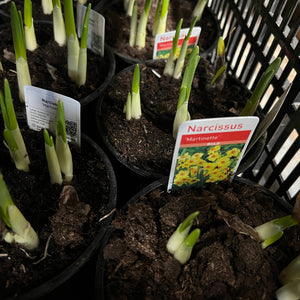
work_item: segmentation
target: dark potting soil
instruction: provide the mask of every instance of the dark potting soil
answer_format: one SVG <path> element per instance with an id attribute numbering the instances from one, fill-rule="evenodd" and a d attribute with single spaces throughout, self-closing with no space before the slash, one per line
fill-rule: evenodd
<path id="1" fill-rule="evenodd" d="M 111 183 L 106 165 L 94 148 L 83 139 L 81 149 L 70 145 L 73 158 L 74 178 L 70 184 L 78 194 L 79 202 L 73 200 L 67 205 L 59 204 L 59 198 L 65 184 L 61 185 L 51 185 L 45 156 L 43 134 L 23 128 L 22 132 L 31 163 L 29 172 L 25 173 L 16 169 L 7 150 L 2 143 L 0 151 L 0 169 L 14 202 L 38 234 L 40 241 L 39 247 L 33 251 L 25 251 L 20 247 L 8 244 L 4 241 L 0 240 L 0 251 L 1 255 L 0 294 L 1 299 L 27 291 L 56 276 L 75 261 L 91 244 L 101 228 L 100 218 L 107 214 L 112 201 L 109 197 L 110 189 L 115 188 Z M 37 263 L 44 255 L 48 238 L 49 244 L 46 256 L 41 262 Z M 0 139 L 3 140 L 3 134 Z"/>
<path id="2" fill-rule="evenodd" d="M 84 86 L 79 87 L 68 78 L 67 63 L 67 46 L 60 47 L 54 40 L 53 35 L 53 28 L 51 23 L 39 22 L 35 25 L 37 42 L 40 46 L 33 52 L 27 51 L 27 57 L 31 79 L 31 85 L 67 96 L 79 101 L 88 96 L 99 88 L 105 81 L 110 72 L 111 62 L 107 57 L 107 53 L 102 57 L 88 50 L 87 73 L 87 80 Z M 7 78 L 9 82 L 15 107 L 16 113 L 24 116 L 25 112 L 25 104 L 20 102 L 19 98 L 17 77 L 14 54 L 13 42 L 10 24 L 0 26 L 1 42 L 0 41 L 1 48 L 0 57 L 4 71 L 0 71 L 1 84 L 3 88 L 3 79 Z"/>
<path id="3" fill-rule="evenodd" d="M 112 47 L 115 53 L 126 59 L 135 59 L 141 61 L 152 60 L 155 40 L 152 34 L 152 29 L 155 16 L 157 1 L 152 1 L 152 5 L 150 10 L 147 24 L 146 45 L 143 49 L 139 50 L 137 48 L 129 46 L 130 25 L 131 17 L 126 16 L 123 6 L 123 1 L 115 1 L 112 5 L 107 1 L 105 6 L 98 10 L 105 18 L 105 42 Z M 195 5 L 195 1 L 170 0 L 169 5 L 166 32 L 176 30 L 179 20 L 183 18 L 182 28 L 189 28 L 193 20 L 191 14 Z M 198 43 L 200 54 L 207 50 L 215 43 L 218 38 L 218 25 L 212 13 L 206 8 L 201 19 L 195 26 L 201 26 L 201 32 Z M 138 0 L 138 17 L 140 16 L 144 7 L 145 0 Z"/>
<path id="4" fill-rule="evenodd" d="M 101 133 L 116 150 L 117 156 L 147 172 L 156 172 L 157 174 L 168 175 L 170 170 L 175 141 L 172 135 L 173 123 L 177 106 L 181 83 L 181 79 L 176 79 L 163 75 L 159 78 L 153 71 L 162 74 L 165 63 L 164 59 L 140 65 L 140 90 L 142 110 L 142 117 L 138 120 L 127 121 L 123 112 L 123 108 L 132 85 L 133 67 L 117 74 L 107 89 L 103 99 L 101 110 L 98 120 L 103 126 Z M 226 80 L 225 85 L 221 93 L 217 93 L 210 87 L 210 82 L 213 77 L 213 67 L 204 59 L 200 59 L 193 83 L 189 100 L 189 111 L 192 119 L 235 116 L 242 110 L 249 96 L 249 90 L 231 77 Z"/>
<path id="5" fill-rule="evenodd" d="M 105 266 L 103 286 L 99 282 L 99 288 L 103 288 L 104 299 L 242 299 L 276 299 L 275 292 L 281 285 L 278 279 L 279 272 L 294 258 L 300 253 L 300 227 L 296 226 L 285 230 L 283 237 L 273 245 L 263 249 L 258 241 L 248 235 L 249 231 L 249 226 L 254 227 L 276 218 L 289 214 L 271 197 L 263 193 L 255 186 L 250 186 L 234 182 L 231 186 L 227 181 L 217 184 L 208 184 L 205 190 L 185 190 L 167 193 L 165 186 L 154 189 L 144 195 L 138 197 L 138 201 L 130 204 L 127 210 L 119 211 L 111 225 L 115 228 L 104 250 Z M 182 265 L 167 251 L 166 246 L 168 239 L 182 221 L 190 214 L 196 210 L 200 211 L 190 231 L 197 227 L 201 230 L 199 239 L 192 252 L 191 258 L 186 264 Z"/>

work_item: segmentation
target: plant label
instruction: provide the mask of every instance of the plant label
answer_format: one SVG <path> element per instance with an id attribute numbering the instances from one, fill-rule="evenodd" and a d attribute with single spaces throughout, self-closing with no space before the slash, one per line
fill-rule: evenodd
<path id="1" fill-rule="evenodd" d="M 173 41 L 176 31 L 174 30 L 175 31 L 170 31 L 165 33 L 159 34 L 155 36 L 155 41 L 153 55 L 153 59 L 164 59 L 168 58 L 169 55 L 172 48 Z M 194 27 L 191 33 L 188 44 L 187 54 L 191 52 L 194 46 L 198 44 L 198 42 L 201 30 L 201 27 Z M 178 45 L 176 53 L 176 57 L 178 57 L 182 46 L 183 41 L 186 35 L 188 34 L 189 28 L 184 28 L 186 29 L 181 29 L 180 32 L 178 41 Z"/>
<path id="2" fill-rule="evenodd" d="M 246 116 L 244 117 L 235 117 L 217 118 L 193 120 L 182 123 L 179 127 L 178 133 L 174 150 L 172 164 L 168 184 L 168 191 L 189 187 L 202 187 L 207 183 L 215 182 L 232 179 L 236 171 L 260 118 L 254 116 Z"/>
<path id="3" fill-rule="evenodd" d="M 80 111 L 81 107 L 78 101 L 66 96 L 50 91 L 32 86 L 24 86 L 25 98 L 25 102 L 27 121 L 29 128 L 33 130 L 38 131 L 45 129 L 49 130 L 53 134 L 55 134 L 56 113 L 58 100 L 62 100 L 64 106 L 67 140 L 72 143 L 76 144 L 80 146 L 81 142 L 81 134 Z"/>
<path id="4" fill-rule="evenodd" d="M 105 19 L 102 15 L 91 9 L 90 14 L 88 33 L 87 44 L 87 48 L 89 49 L 96 54 L 98 54 L 104 57 L 105 25 Z M 80 39 L 81 36 L 82 28 L 86 10 L 86 6 L 79 4 L 77 4 L 77 34 Z"/>

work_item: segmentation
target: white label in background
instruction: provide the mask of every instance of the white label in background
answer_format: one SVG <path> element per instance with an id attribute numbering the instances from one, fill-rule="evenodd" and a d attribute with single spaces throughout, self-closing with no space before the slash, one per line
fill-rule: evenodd
<path id="1" fill-rule="evenodd" d="M 168 58 L 169 55 L 172 48 L 173 40 L 175 36 L 176 31 L 170 31 L 165 33 L 159 34 L 155 36 L 155 42 L 153 54 L 153 59 L 164 59 Z M 191 33 L 188 44 L 188 48 L 187 52 L 190 52 L 194 46 L 198 44 L 199 37 L 201 32 L 201 27 L 194 27 Z M 182 44 L 185 37 L 188 33 L 189 29 L 190 28 L 180 29 L 180 33 L 178 41 L 177 57 L 179 55 Z"/>
<path id="2" fill-rule="evenodd" d="M 66 128 L 67 140 L 72 143 L 79 145 L 81 144 L 80 104 L 78 101 L 66 96 L 33 86 L 24 86 L 25 98 L 25 102 L 28 127 L 33 130 L 38 131 L 45 129 L 49 130 L 53 134 L 55 134 L 55 129 L 57 105 L 58 100 L 62 101 L 64 105 L 65 118 L 66 122 Z"/>
<path id="3" fill-rule="evenodd" d="M 94 52 L 95 53 L 101 55 L 103 58 L 104 54 L 105 34 L 105 19 L 102 15 L 91 9 L 90 14 L 88 33 L 87 44 L 87 48 Z M 77 32 L 79 39 L 81 36 L 82 29 L 86 8 L 86 6 L 79 4 L 77 4 Z"/>

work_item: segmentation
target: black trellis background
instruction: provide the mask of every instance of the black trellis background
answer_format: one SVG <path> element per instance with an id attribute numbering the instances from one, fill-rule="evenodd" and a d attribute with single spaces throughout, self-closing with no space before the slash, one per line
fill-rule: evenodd
<path id="1" fill-rule="evenodd" d="M 237 77 L 250 89 L 257 84 L 260 77 L 269 64 L 278 56 L 283 59 L 279 70 L 271 83 L 271 88 L 267 90 L 262 100 L 261 108 L 264 113 L 268 112 L 275 100 L 279 98 L 287 87 L 292 83 L 291 87 L 283 106 L 269 129 L 265 149 L 252 170 L 243 175 L 269 188 L 283 198 L 290 204 L 294 204 L 300 185 L 299 167 L 300 155 L 300 113 L 299 109 L 300 103 L 300 62 L 299 58 L 300 52 L 300 1 L 296 0 L 255 1 L 251 0 L 211 0 L 208 5 L 215 13 L 219 21 L 223 37 L 227 37 L 233 28 L 236 28 L 230 35 L 227 47 L 228 70 Z M 281 148 L 288 138 L 290 142 L 287 147 Z"/>

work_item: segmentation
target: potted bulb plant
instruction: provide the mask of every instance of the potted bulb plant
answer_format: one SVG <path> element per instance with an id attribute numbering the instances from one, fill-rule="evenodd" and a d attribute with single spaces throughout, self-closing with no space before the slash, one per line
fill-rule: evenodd
<path id="1" fill-rule="evenodd" d="M 175 30 L 177 24 L 182 17 L 183 19 L 183 28 L 189 28 L 195 16 L 192 12 L 197 11 L 199 18 L 196 25 L 202 28 L 198 43 L 202 57 L 207 57 L 215 49 L 219 33 L 219 24 L 215 16 L 206 5 L 207 1 L 198 1 L 204 3 L 204 11 L 201 17 L 195 1 L 165 1 L 127 1 L 132 4 L 131 11 L 132 13 L 136 4 L 136 12 L 132 14 L 128 13 L 130 5 L 126 5 L 126 1 L 120 0 L 115 1 L 102 1 L 95 9 L 101 13 L 105 18 L 106 22 L 105 34 L 107 44 L 111 46 L 114 52 L 119 60 L 120 68 L 130 64 L 144 61 L 152 59 L 154 47 L 154 40 L 156 34 Z M 135 25 L 140 23 L 142 16 L 146 23 L 144 34 L 144 43 L 143 47 L 139 46 L 132 42 L 131 34 L 139 29 Z M 165 25 L 159 27 L 164 29 L 156 32 L 156 25 L 159 20 L 164 20 Z"/>
<path id="2" fill-rule="evenodd" d="M 17 16 L 22 12 L 17 10 L 16 5 L 11 1 L 11 30 L 7 25 L 1 28 L 1 40 L 3 52 L 0 59 L 2 64 L 1 78 L 9 78 L 14 99 L 18 100 L 18 94 L 20 90 L 23 94 L 23 85 L 31 85 L 62 94 L 70 97 L 80 102 L 83 109 L 87 108 L 101 93 L 110 80 L 115 71 L 115 59 L 110 47 L 105 46 L 103 57 L 87 48 L 87 35 L 89 14 L 91 7 L 90 5 L 86 11 L 86 19 L 83 26 L 81 39 L 79 40 L 76 35 L 72 1 L 65 1 L 64 10 L 63 11 L 59 1 L 55 1 L 55 11 L 53 18 L 54 22 L 33 22 L 36 36 L 37 46 L 35 50 L 28 50 L 23 35 L 23 22 Z M 77 40 L 78 50 L 81 54 L 80 62 L 78 70 L 82 76 L 80 82 L 72 78 L 69 70 L 68 59 L 71 49 L 67 44 L 67 40 L 72 36 Z M 25 82 L 18 80 L 17 75 L 20 71 L 15 72 L 16 68 L 14 55 L 17 59 L 27 62 L 28 68 L 26 77 L 24 77 L 29 79 Z M 15 104 L 16 114 L 24 117 L 25 111 L 25 104 L 20 102 L 25 100 L 23 96 Z M 65 40 L 60 40 L 63 33 L 65 36 Z M 65 32 L 65 23 L 67 24 L 68 32 Z M 24 14 L 24 20 L 28 19 Z M 58 18 L 59 11 L 61 18 Z M 85 56 L 85 60 L 81 59 Z"/>
<path id="3" fill-rule="evenodd" d="M 273 193 L 243 178 L 237 178 L 231 183 L 227 181 L 207 184 L 203 189 L 184 189 L 167 192 L 166 177 L 150 184 L 132 197 L 124 207 L 118 211 L 106 236 L 106 242 L 100 250 L 97 265 L 97 276 L 95 282 L 97 299 L 114 299 L 122 297 L 145 299 L 150 298 L 173 299 L 220 299 L 253 299 L 257 298 L 275 299 L 276 291 L 280 288 L 279 275 L 282 269 L 299 255 L 299 228 L 295 211 Z"/>
<path id="4" fill-rule="evenodd" d="M 6 147 L 1 146 L 1 177 L 0 181 L 1 195 L 0 215 L 1 223 L 1 264 L 0 289 L 1 299 L 35 299 L 47 296 L 50 292 L 59 287 L 78 272 L 87 263 L 98 248 L 104 235 L 104 228 L 110 223 L 110 212 L 116 207 L 116 180 L 114 170 L 108 158 L 101 148 L 91 138 L 83 134 L 80 148 L 73 144 L 69 144 L 66 138 L 66 129 L 63 103 L 58 99 L 55 132 L 50 132 L 46 129 L 39 132 L 31 130 L 23 123 L 19 123 L 15 115 L 8 82 L 6 79 L 4 93 L 0 92 L 1 108 L 4 122 L 1 126 Z"/>
<path id="5" fill-rule="evenodd" d="M 215 80 L 216 67 L 204 59 L 199 58 L 199 49 L 195 48 L 195 61 L 190 63 L 190 68 L 185 67 L 177 60 L 172 72 L 180 70 L 178 78 L 174 78 L 170 73 L 169 61 L 165 63 L 161 61 L 151 61 L 139 65 L 140 75 L 139 88 L 141 111 L 140 117 L 127 120 L 124 111 L 124 105 L 128 97 L 127 93 L 131 90 L 136 83 L 133 79 L 134 66 L 128 67 L 117 74 L 98 103 L 97 114 L 97 122 L 99 135 L 104 145 L 120 163 L 126 166 L 132 171 L 146 178 L 157 178 L 169 174 L 175 142 L 173 134 L 173 125 L 175 117 L 182 103 L 185 108 L 185 115 L 181 122 L 189 118 L 197 119 L 236 116 L 240 115 L 248 100 L 255 99 L 255 108 L 261 96 L 280 64 L 280 57 L 270 66 L 271 73 L 267 70 L 252 97 L 250 91 L 226 75 L 221 88 L 219 82 L 223 80 L 221 75 Z M 264 134 L 258 152 L 252 151 L 252 156 L 243 168 L 249 168 L 258 157 L 263 147 Z M 193 59 L 191 53 L 189 58 Z M 264 88 L 260 89 L 263 84 Z"/>

